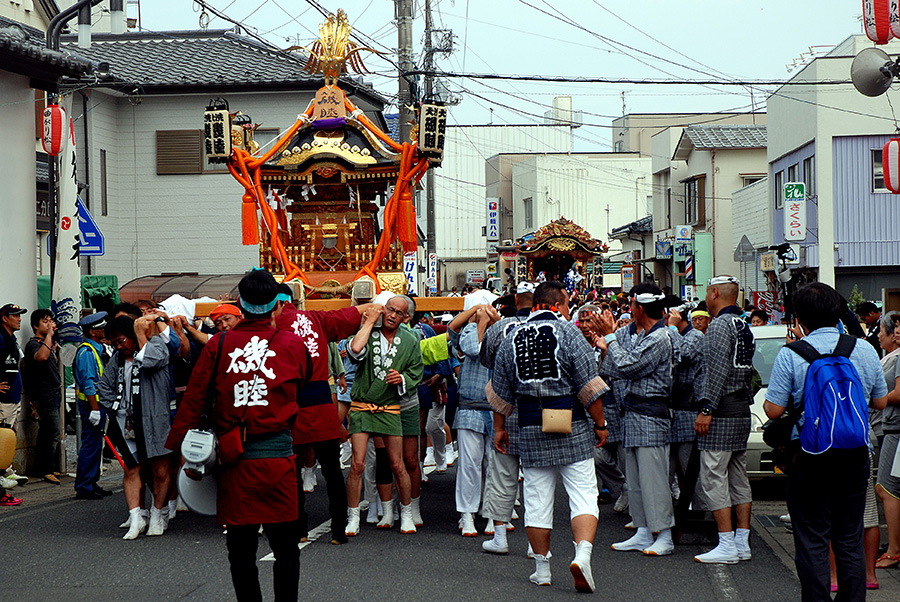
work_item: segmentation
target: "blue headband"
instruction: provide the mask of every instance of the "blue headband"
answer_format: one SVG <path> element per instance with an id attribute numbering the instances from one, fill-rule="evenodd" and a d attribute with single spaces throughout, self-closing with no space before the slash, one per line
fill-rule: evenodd
<path id="1" fill-rule="evenodd" d="M 240 299 L 240 306 L 249 313 L 260 315 L 265 314 L 273 310 L 278 300 L 277 297 L 267 304 L 257 305 L 248 303 L 244 299 Z"/>

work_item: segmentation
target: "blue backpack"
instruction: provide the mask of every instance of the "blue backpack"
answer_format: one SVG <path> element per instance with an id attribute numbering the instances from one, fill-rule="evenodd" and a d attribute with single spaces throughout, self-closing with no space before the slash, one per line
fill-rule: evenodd
<path id="1" fill-rule="evenodd" d="M 809 343 L 801 340 L 790 343 L 786 346 L 809 363 L 804 385 L 803 404 L 804 423 L 800 431 L 800 440 L 803 450 L 811 454 L 819 454 L 831 449 L 849 449 L 867 446 L 869 442 L 869 430 L 867 402 L 858 372 L 849 359 L 856 342 L 854 337 L 842 334 L 832 354 L 821 354 Z"/>

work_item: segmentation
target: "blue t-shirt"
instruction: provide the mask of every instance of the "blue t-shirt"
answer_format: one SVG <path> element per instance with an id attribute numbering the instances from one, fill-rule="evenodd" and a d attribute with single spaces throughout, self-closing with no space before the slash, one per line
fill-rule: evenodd
<path id="1" fill-rule="evenodd" d="M 806 375 L 809 364 L 798 354 L 785 347 L 780 350 L 774 362 L 766 395 L 767 401 L 782 407 L 787 407 L 792 397 L 796 408 L 802 401 Z M 859 338 L 849 358 L 858 372 L 867 403 L 887 395 L 887 390 L 880 361 L 873 347 Z M 825 327 L 813 331 L 803 339 L 813 346 L 819 353 L 826 354 L 833 352 L 837 344 L 840 334 L 836 327 Z M 793 439 L 799 439 L 799 428 L 803 423 L 802 415 L 794 430 Z"/>

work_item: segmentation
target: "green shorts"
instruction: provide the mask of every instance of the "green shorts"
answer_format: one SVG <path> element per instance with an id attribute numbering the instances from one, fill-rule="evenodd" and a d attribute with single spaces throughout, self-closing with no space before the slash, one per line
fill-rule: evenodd
<path id="1" fill-rule="evenodd" d="M 418 406 L 404 410 L 401 410 L 400 416 L 402 424 L 402 432 L 403 436 L 417 436 L 421 434 L 419 411 Z"/>
<path id="2" fill-rule="evenodd" d="M 400 436 L 403 434 L 403 429 L 400 414 L 392 414 L 385 412 L 373 413 L 366 411 L 355 411 L 351 410 L 348 415 L 349 430 L 350 434 L 363 433 L 367 433 L 379 435 Z"/>

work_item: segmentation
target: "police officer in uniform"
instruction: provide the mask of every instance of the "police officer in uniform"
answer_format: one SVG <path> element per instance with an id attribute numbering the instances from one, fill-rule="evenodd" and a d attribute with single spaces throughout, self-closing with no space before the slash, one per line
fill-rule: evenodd
<path id="1" fill-rule="evenodd" d="M 78 456 L 75 485 L 76 499 L 93 500 L 101 499 L 112 493 L 101 488 L 97 483 L 100 477 L 102 445 L 104 436 L 103 425 L 106 419 L 105 412 L 99 404 L 96 386 L 109 359 L 101 342 L 106 324 L 107 312 L 100 311 L 85 317 L 78 323 L 82 328 L 85 339 L 76 352 L 73 367 L 78 409 L 82 425 L 81 443 Z"/>

